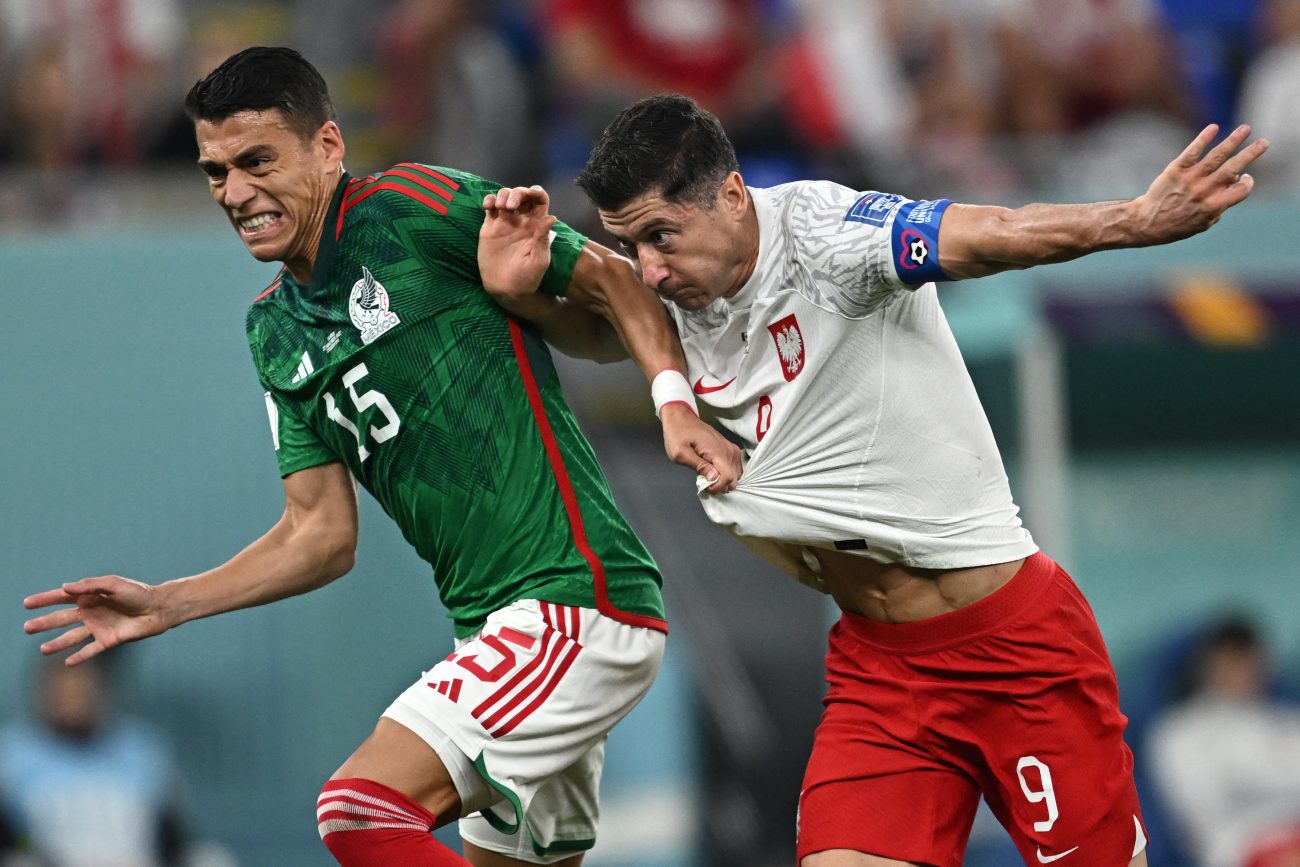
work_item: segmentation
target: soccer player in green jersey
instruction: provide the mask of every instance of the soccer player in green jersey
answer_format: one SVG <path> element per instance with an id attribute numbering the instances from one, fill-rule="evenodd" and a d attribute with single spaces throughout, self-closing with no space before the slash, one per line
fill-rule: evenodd
<path id="1" fill-rule="evenodd" d="M 483 209 L 498 185 L 464 172 L 407 162 L 366 178 L 343 170 L 344 142 L 320 73 L 290 49 L 254 48 L 235 54 L 193 87 L 186 101 L 212 194 L 253 256 L 285 266 L 254 300 L 247 318 L 248 336 L 266 399 L 287 501 L 282 519 L 225 565 L 154 586 L 116 576 L 82 579 L 27 598 L 27 608 L 72 604 L 27 621 L 27 632 L 72 627 L 40 646 L 46 654 L 75 648 L 68 665 L 198 618 L 273 601 L 320 587 L 351 569 L 357 540 L 356 482 L 368 489 L 432 568 L 439 595 L 454 622 L 458 647 L 393 702 L 370 735 L 327 782 L 318 801 L 318 831 L 341 865 L 465 865 L 428 832 L 459 817 L 466 856 L 477 867 L 525 863 L 577 865 L 595 840 L 598 784 L 606 734 L 643 697 L 659 667 L 667 629 L 656 565 L 616 509 L 605 480 L 564 399 L 543 339 L 606 359 L 629 353 L 649 377 L 681 378 L 682 352 L 661 305 L 636 287 L 630 263 L 555 222 L 546 243 L 489 243 L 510 236 L 515 215 Z M 735 485 L 739 453 L 669 390 L 657 399 L 669 455 L 699 471 L 719 492 Z M 566 299 L 534 326 L 505 315 L 482 288 L 498 270 L 534 274 L 546 291 Z M 588 318 L 561 315 L 573 302 L 607 314 L 616 327 L 575 333 Z M 479 255 L 482 235 L 493 255 Z"/>

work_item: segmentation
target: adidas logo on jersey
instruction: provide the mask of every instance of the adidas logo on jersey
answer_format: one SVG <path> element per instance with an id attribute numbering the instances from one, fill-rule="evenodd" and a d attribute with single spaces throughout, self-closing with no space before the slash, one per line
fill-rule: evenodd
<path id="1" fill-rule="evenodd" d="M 315 372 L 315 368 L 308 352 L 304 352 L 295 374 L 290 381 L 293 383 L 297 383 L 305 379 L 310 375 Z"/>

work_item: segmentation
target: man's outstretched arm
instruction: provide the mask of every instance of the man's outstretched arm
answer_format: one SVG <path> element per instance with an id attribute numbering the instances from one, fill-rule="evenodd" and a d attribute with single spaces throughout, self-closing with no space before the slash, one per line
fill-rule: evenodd
<path id="1" fill-rule="evenodd" d="M 1255 181 L 1245 170 L 1269 148 L 1267 140 L 1259 139 L 1243 147 L 1250 135 L 1250 127 L 1242 125 L 1207 152 L 1219 128 L 1211 124 L 1158 176 L 1145 193 L 1132 200 L 1070 205 L 1034 204 L 1015 209 L 953 204 L 944 214 L 939 235 L 939 261 L 945 274 L 952 279 L 975 278 L 1014 269 L 1070 260 L 1100 250 L 1158 245 L 1189 237 L 1213 226 L 1227 209 L 1247 198 Z"/>
<path id="2" fill-rule="evenodd" d="M 515 187 L 484 197 L 485 218 L 479 237 L 478 258 L 481 278 L 485 288 L 508 312 L 539 324 L 547 341 L 566 354 L 606 361 L 630 356 L 658 389 L 661 375 L 681 377 L 681 400 L 656 401 L 669 457 L 709 479 L 711 494 L 732 490 L 741 473 L 739 449 L 698 418 L 685 376 L 686 364 L 678 336 L 663 304 L 640 280 L 631 261 L 594 242 L 588 241 L 578 258 L 564 299 L 536 292 L 550 261 L 549 232 L 556 219 L 548 213 L 549 197 L 541 187 Z M 669 399 L 675 392 L 671 387 L 664 392 Z"/>
<path id="3" fill-rule="evenodd" d="M 42 653 L 51 654 L 81 645 L 65 662 L 72 666 L 115 646 L 155 635 L 188 621 L 228 611 L 255 606 L 315 589 L 350 571 L 354 559 L 358 524 L 356 492 L 351 476 L 342 463 L 331 463 L 295 472 L 284 480 L 286 506 L 282 518 L 264 535 L 224 564 L 201 574 L 153 585 L 117 576 L 87 578 L 27 597 L 23 605 L 30 610 L 55 605 L 73 605 L 26 621 L 24 628 L 28 634 L 73 627 L 40 645 Z"/>

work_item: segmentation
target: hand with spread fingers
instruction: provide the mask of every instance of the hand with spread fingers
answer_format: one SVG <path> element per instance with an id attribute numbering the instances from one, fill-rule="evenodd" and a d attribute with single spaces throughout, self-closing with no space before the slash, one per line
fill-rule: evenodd
<path id="1" fill-rule="evenodd" d="M 1207 148 L 1218 133 L 1218 126 L 1212 124 L 1204 129 L 1178 157 L 1155 180 L 1145 194 L 1134 200 L 1144 243 L 1155 244 L 1178 240 L 1204 231 L 1214 225 L 1227 209 L 1244 200 L 1254 188 L 1254 178 L 1245 170 L 1269 148 L 1267 139 L 1258 139 L 1246 145 L 1252 129 L 1244 123 L 1207 152 Z"/>
<path id="2" fill-rule="evenodd" d="M 66 583 L 61 587 L 26 597 L 24 608 L 34 609 L 63 604 L 74 605 L 25 621 L 24 632 L 31 634 L 67 627 L 74 627 L 41 644 L 41 652 L 48 655 L 81 645 L 66 661 L 69 666 L 81 663 L 112 647 L 162 633 L 168 628 L 154 587 L 141 582 L 116 576 L 103 576 Z"/>
<path id="3" fill-rule="evenodd" d="M 549 233 L 558 219 L 548 212 L 549 196 L 541 186 L 503 188 L 496 193 L 486 195 L 483 202 L 485 217 L 479 236 L 478 259 L 483 286 L 499 301 L 506 303 L 531 296 L 536 290 L 550 264 Z"/>

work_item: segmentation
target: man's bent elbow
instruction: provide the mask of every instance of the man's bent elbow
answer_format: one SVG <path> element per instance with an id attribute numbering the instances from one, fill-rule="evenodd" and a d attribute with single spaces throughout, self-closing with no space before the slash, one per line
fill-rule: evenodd
<path id="1" fill-rule="evenodd" d="M 332 552 L 323 565 L 322 572 L 323 583 L 328 583 L 349 573 L 355 564 L 356 557 L 355 546 L 336 549 Z"/>
<path id="2" fill-rule="evenodd" d="M 313 534 L 305 540 L 309 550 L 315 559 L 315 578 L 310 589 L 316 589 L 337 579 L 348 573 L 355 566 L 357 537 L 355 532 L 330 528 L 323 528 L 318 532 Z"/>

